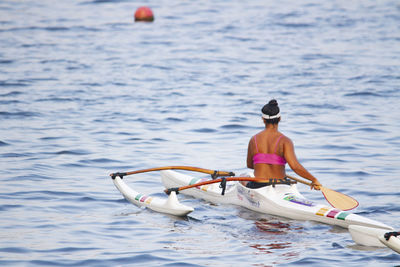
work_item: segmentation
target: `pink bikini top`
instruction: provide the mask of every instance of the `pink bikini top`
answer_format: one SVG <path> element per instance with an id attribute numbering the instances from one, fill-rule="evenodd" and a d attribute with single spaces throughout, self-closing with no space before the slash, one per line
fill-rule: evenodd
<path id="1" fill-rule="evenodd" d="M 253 164 L 267 164 L 280 165 L 284 165 L 287 163 L 284 157 L 282 157 L 276 154 L 277 147 L 280 140 L 283 136 L 284 135 L 282 135 L 278 137 L 276 143 L 275 141 L 274 154 L 263 153 L 259 153 L 258 150 L 256 138 L 256 136 L 254 136 L 254 139 L 256 147 L 257 152 L 253 157 Z"/>

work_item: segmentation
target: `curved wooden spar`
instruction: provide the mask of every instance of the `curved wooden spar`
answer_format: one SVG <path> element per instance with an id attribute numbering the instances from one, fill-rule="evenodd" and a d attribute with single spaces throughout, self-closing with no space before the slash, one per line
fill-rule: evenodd
<path id="1" fill-rule="evenodd" d="M 209 174 L 214 178 L 221 176 L 232 176 L 236 175 L 232 172 L 213 170 L 190 166 L 166 166 L 164 167 L 158 167 L 146 169 L 139 170 L 135 171 L 127 172 L 120 173 L 120 172 L 115 173 L 111 173 L 110 176 L 113 177 L 119 176 L 121 177 L 140 173 L 156 171 L 167 170 L 184 170 L 203 173 Z"/>

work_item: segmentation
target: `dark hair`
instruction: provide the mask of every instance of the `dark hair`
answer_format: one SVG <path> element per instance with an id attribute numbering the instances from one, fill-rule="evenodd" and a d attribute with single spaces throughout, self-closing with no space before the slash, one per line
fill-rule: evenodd
<path id="1" fill-rule="evenodd" d="M 271 116 L 277 115 L 280 111 L 278 104 L 278 103 L 275 99 L 271 99 L 268 104 L 264 105 L 264 106 L 261 111 L 262 111 L 262 113 L 266 115 Z M 280 116 L 279 118 L 267 119 L 264 118 L 265 122 L 269 124 L 275 124 L 279 123 L 280 119 Z"/>

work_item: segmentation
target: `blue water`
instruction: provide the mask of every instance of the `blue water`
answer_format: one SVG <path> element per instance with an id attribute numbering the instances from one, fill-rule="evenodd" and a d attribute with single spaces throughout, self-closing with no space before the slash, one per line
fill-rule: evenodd
<path id="1" fill-rule="evenodd" d="M 126 1 L 122 0 L 32 1 L 8 1 L 0 1 L 0 265 L 21 266 L 320 266 L 392 266 L 400 264 L 400 255 L 387 248 L 368 248 L 355 245 L 346 229 L 310 222 L 298 221 L 257 213 L 229 205 L 215 205 L 180 195 L 181 202 L 196 208 L 187 218 L 178 218 L 139 208 L 127 202 L 112 184 L 108 173 L 171 165 L 186 165 L 239 172 L 246 171 L 245 159 L 248 139 L 263 128 L 259 110 L 272 97 L 279 101 L 283 117 L 279 129 L 294 141 L 298 158 L 325 186 L 350 195 L 361 203 L 354 212 L 400 229 L 400 135 L 400 6 L 398 1 L 240 1 Z M 126 181 L 138 191 L 163 197 L 159 173 L 150 173 L 127 177 Z M 141 4 L 151 7 L 155 15 L 154 23 L 133 23 L 133 14 Z M 325 201 L 320 193 L 298 186 L 306 197 L 317 202 Z"/>

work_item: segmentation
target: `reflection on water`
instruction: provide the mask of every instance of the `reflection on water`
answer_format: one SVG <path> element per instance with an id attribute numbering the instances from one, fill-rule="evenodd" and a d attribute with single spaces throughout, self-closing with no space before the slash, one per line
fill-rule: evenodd
<path id="1" fill-rule="evenodd" d="M 277 253 L 276 249 L 277 250 L 288 249 L 295 245 L 290 240 L 292 239 L 287 237 L 296 233 L 294 232 L 302 229 L 302 227 L 297 227 L 287 223 L 275 220 L 261 219 L 254 222 L 255 225 L 260 235 L 263 235 L 262 239 L 270 241 L 265 243 L 259 244 L 251 244 L 250 247 L 256 249 L 258 253 L 268 254 L 273 253 Z M 289 252 L 283 251 L 281 256 L 286 260 L 288 260 L 299 255 L 297 252 Z"/>
<path id="2" fill-rule="evenodd" d="M 297 230 L 301 230 L 303 228 L 301 227 L 295 227 L 291 224 L 278 221 L 269 221 L 266 219 L 261 219 L 263 220 L 256 221 L 255 224 L 256 226 L 261 232 L 269 234 L 276 235 L 290 234 L 291 231 Z"/>
<path id="3" fill-rule="evenodd" d="M 292 243 L 288 242 L 282 242 L 284 243 L 279 243 L 261 244 L 257 244 L 251 245 L 249 246 L 258 250 L 262 253 L 266 253 L 266 254 L 274 252 L 270 250 L 279 249 L 283 249 L 290 248 L 292 245 Z"/>

